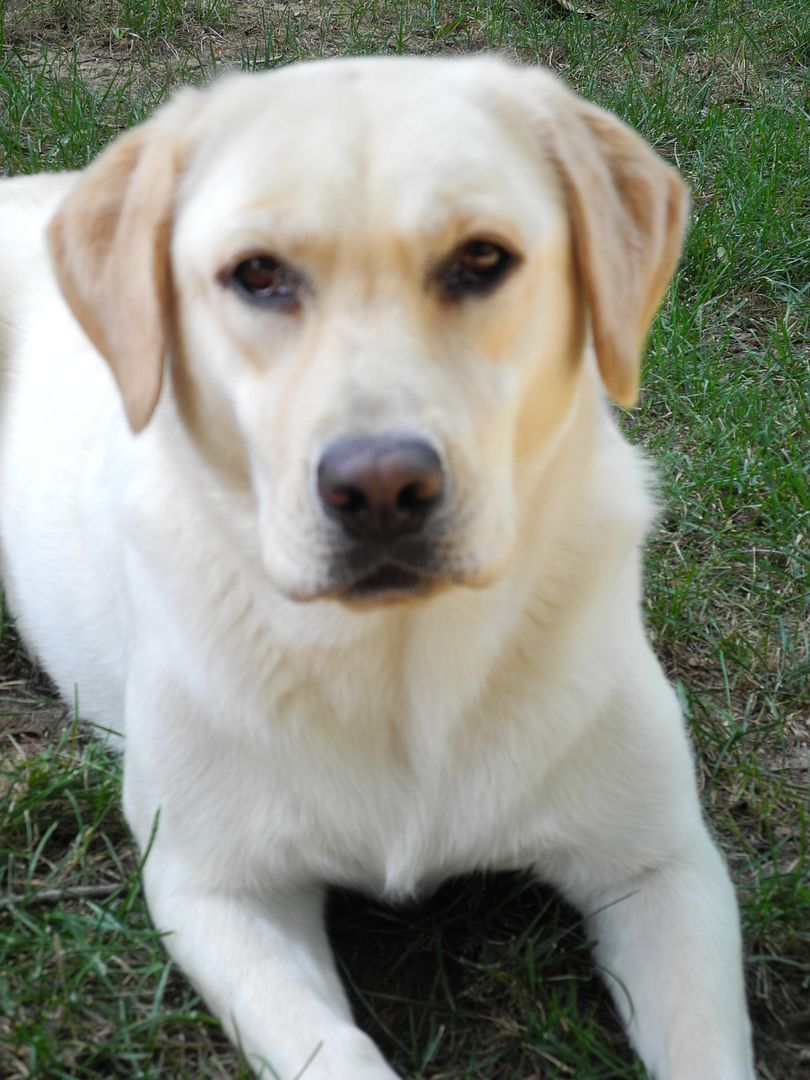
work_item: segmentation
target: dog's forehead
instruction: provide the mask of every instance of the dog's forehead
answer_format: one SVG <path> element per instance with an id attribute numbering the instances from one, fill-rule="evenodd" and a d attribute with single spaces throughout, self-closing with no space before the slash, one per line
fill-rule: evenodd
<path id="1" fill-rule="evenodd" d="M 208 209 L 209 219 L 225 223 L 230 216 L 266 213 L 307 235 L 363 227 L 380 215 L 396 231 L 441 233 L 451 217 L 496 223 L 538 201 L 539 184 L 554 192 L 556 175 L 542 156 L 539 139 L 534 138 L 517 92 L 509 93 L 516 73 L 496 61 L 451 62 L 369 59 L 298 66 L 258 78 L 241 77 L 220 88 L 220 101 L 212 98 L 209 118 L 201 123 L 199 154 L 191 187 Z"/>

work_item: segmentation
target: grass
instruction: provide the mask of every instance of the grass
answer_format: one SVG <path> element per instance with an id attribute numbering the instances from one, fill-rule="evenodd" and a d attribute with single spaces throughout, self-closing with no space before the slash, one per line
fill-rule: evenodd
<path id="1" fill-rule="evenodd" d="M 225 66 L 260 67 L 313 56 L 353 52 L 449 52 L 490 48 L 555 66 L 579 90 L 625 117 L 681 169 L 693 186 L 694 220 L 683 264 L 651 336 L 642 405 L 622 423 L 658 460 L 665 510 L 648 552 L 647 618 L 651 634 L 683 701 L 693 731 L 707 811 L 731 865 L 742 904 L 748 978 L 762 1077 L 789 1080 L 810 1068 L 810 856 L 807 838 L 810 753 L 807 558 L 810 518 L 808 483 L 808 117 L 805 111 L 809 21 L 802 3 L 593 0 L 571 13 L 555 2 L 368 2 L 274 4 L 168 0 L 12 0 L 0 15 L 0 160 L 8 173 L 81 166 L 118 131 L 145 116 L 177 82 L 204 79 Z M 145 913 L 135 853 L 119 812 L 119 762 L 66 720 L 45 683 L 27 664 L 0 612 L 0 876 L 6 899 L 0 914 L 0 1075 L 12 1077 L 243 1077 L 248 1073 L 190 987 L 169 962 Z M 451 882 L 421 907 L 390 910 L 346 894 L 332 898 L 331 929 L 359 1018 L 405 1075 L 433 1078 L 575 1077 L 579 1080 L 640 1077 L 593 967 L 576 917 L 547 892 L 511 875 Z"/>

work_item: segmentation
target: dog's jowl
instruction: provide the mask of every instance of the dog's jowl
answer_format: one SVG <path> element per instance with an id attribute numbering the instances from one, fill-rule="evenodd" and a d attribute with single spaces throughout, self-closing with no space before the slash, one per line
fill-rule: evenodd
<path id="1" fill-rule="evenodd" d="M 0 546 L 4 587 L 26 643 L 85 718 L 121 733 L 126 818 L 142 848 L 159 822 L 144 871 L 149 908 L 171 951 L 260 1074 L 311 1080 L 382 1080 L 395 1074 L 353 1021 L 322 926 L 322 891 L 334 882 L 399 897 L 471 868 L 531 868 L 580 908 L 636 1051 L 658 1080 L 753 1080 L 736 905 L 728 875 L 702 819 L 679 705 L 645 639 L 640 606 L 640 547 L 653 514 L 647 468 L 618 432 L 610 402 L 634 403 L 645 335 L 678 260 L 688 207 L 683 182 L 634 132 L 545 73 L 492 60 L 356 59 L 301 65 L 184 92 L 109 147 L 85 172 L 0 182 L 2 381 L 0 385 Z"/>

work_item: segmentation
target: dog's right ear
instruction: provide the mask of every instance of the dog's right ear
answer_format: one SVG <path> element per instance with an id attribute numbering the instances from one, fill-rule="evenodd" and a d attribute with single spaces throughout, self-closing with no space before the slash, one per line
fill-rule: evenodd
<path id="1" fill-rule="evenodd" d="M 138 433 L 149 422 L 160 394 L 168 332 L 171 285 L 169 245 L 175 188 L 184 157 L 176 114 L 186 114 L 195 92 L 187 92 L 144 124 L 116 139 L 80 176 L 56 212 L 48 228 L 48 241 L 58 283 L 78 323 L 110 366 L 117 381 L 131 429 Z"/>

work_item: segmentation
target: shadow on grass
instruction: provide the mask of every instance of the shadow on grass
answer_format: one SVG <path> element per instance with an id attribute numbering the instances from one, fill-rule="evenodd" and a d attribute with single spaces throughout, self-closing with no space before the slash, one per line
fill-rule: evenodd
<path id="1" fill-rule="evenodd" d="M 328 926 L 356 1017 L 396 1066 L 408 1076 L 516 1078 L 577 1076 L 581 1080 L 643 1077 L 643 1070 L 635 1065 L 606 991 L 593 964 L 580 917 L 549 889 L 533 883 L 525 874 L 473 875 L 449 881 L 424 900 L 396 906 L 383 905 L 351 891 L 332 891 L 328 907 Z"/>

